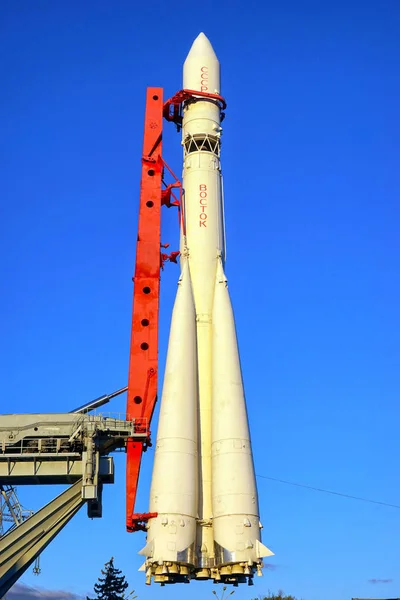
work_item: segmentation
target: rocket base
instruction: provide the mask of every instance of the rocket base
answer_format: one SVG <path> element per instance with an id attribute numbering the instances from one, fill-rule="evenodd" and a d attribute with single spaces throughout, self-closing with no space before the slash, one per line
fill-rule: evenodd
<path id="1" fill-rule="evenodd" d="M 152 580 L 162 586 L 167 584 L 182 583 L 190 583 L 191 580 L 207 580 L 211 579 L 216 583 L 230 584 L 236 587 L 239 584 L 247 582 L 249 586 L 253 585 L 253 578 L 255 574 L 262 575 L 260 564 L 250 566 L 244 562 L 206 569 L 204 568 L 196 569 L 191 566 L 175 562 L 163 562 L 162 564 L 156 563 L 147 566 L 146 571 L 146 584 L 150 585 Z"/>
<path id="2" fill-rule="evenodd" d="M 162 564 L 156 563 L 149 565 L 146 569 L 146 585 L 150 585 L 152 578 L 156 584 L 157 583 L 161 584 L 161 585 L 177 583 L 189 583 L 191 578 L 190 566 L 174 562 L 163 562 Z"/>

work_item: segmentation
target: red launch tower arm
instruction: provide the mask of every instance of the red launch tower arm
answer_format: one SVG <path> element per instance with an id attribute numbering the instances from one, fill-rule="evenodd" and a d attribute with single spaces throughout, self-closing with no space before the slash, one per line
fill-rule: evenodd
<path id="1" fill-rule="evenodd" d="M 127 418 L 139 422 L 148 435 L 145 443 L 129 440 L 127 446 L 126 499 L 126 525 L 128 531 L 135 531 L 144 528 L 144 522 L 153 515 L 149 514 L 134 514 L 134 510 L 142 453 L 150 443 L 150 431 L 149 427 L 157 397 L 158 371 L 158 333 L 160 277 L 161 259 L 160 255 L 161 233 L 160 215 L 161 207 L 163 162 L 162 157 L 163 88 L 147 88 L 140 196 L 140 203 L 135 267 L 132 324 L 128 383 Z"/>
<path id="2" fill-rule="evenodd" d="M 145 443 L 130 439 L 127 444 L 126 501 L 126 526 L 128 531 L 145 530 L 145 525 L 149 518 L 157 517 L 157 513 L 134 513 L 135 504 L 142 454 L 150 444 L 150 425 L 157 397 L 158 375 L 158 327 L 159 315 L 160 271 L 166 261 L 177 262 L 178 252 L 162 253 L 160 248 L 166 248 L 169 244 L 161 246 L 161 206 L 178 207 L 180 227 L 185 227 L 182 211 L 182 188 L 180 182 L 162 158 L 162 135 L 163 119 L 174 122 L 179 130 L 182 122 L 182 106 L 184 102 L 196 102 L 199 97 L 206 97 L 220 106 L 221 111 L 227 107 L 225 101 L 220 95 L 188 90 L 181 90 L 163 104 L 163 88 L 147 88 L 139 214 L 134 287 L 130 355 L 128 381 L 127 420 L 134 419 L 136 431 L 139 427 L 147 434 Z M 173 183 L 167 185 L 162 178 L 165 166 Z"/>

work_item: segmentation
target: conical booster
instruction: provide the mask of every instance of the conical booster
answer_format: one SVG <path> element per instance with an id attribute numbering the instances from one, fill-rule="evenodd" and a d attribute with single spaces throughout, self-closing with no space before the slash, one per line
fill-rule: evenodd
<path id="1" fill-rule="evenodd" d="M 213 310 L 212 369 L 213 392 L 212 399 L 212 491 L 213 525 L 216 554 L 216 563 L 222 579 L 227 582 L 238 582 L 243 581 L 262 565 L 262 557 L 274 554 L 261 543 L 258 501 L 249 428 L 234 317 L 228 290 L 227 281 L 220 261 L 217 271 Z"/>
<path id="2" fill-rule="evenodd" d="M 187 263 L 183 267 L 173 311 L 160 412 L 150 498 L 150 511 L 158 513 L 157 518 L 149 520 L 146 546 L 140 553 L 148 557 L 145 564 L 147 581 L 154 577 L 155 582 L 164 583 L 187 580 L 196 563 L 195 548 L 197 515 L 198 511 L 197 418 L 197 355 L 194 305 L 189 270 Z"/>

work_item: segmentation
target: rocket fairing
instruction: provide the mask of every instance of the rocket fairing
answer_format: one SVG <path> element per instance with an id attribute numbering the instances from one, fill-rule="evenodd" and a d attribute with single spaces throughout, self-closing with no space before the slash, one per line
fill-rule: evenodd
<path id="1" fill-rule="evenodd" d="M 171 583 L 193 579 L 210 579 L 235 584 L 251 580 L 255 572 L 261 575 L 262 558 L 274 554 L 261 543 L 258 501 L 249 430 L 234 318 L 224 271 L 225 249 L 224 216 L 220 159 L 221 117 L 220 104 L 210 96 L 195 96 L 196 91 L 211 95 L 220 94 L 220 64 L 209 41 L 202 32 L 194 42 L 184 64 L 182 88 L 194 91 L 194 99 L 183 105 L 182 141 L 184 158 L 182 179 L 184 208 L 184 222 L 181 229 L 181 273 L 172 317 L 150 495 L 150 512 L 158 514 L 147 523 L 147 544 L 140 553 L 145 556 L 146 582 Z"/>

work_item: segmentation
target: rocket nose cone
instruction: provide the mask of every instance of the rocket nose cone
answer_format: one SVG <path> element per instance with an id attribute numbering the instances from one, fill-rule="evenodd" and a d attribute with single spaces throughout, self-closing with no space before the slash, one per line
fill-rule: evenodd
<path id="1" fill-rule="evenodd" d="M 183 69 L 183 85 L 184 89 L 220 94 L 220 65 L 218 59 L 210 42 L 204 33 L 200 33 L 194 41 L 185 61 Z"/>
<path id="2" fill-rule="evenodd" d="M 205 34 L 201 32 L 194 41 L 188 54 L 186 60 L 193 58 L 200 58 L 198 57 L 207 58 L 211 58 L 215 60 L 218 60 L 213 48 L 209 40 Z"/>

